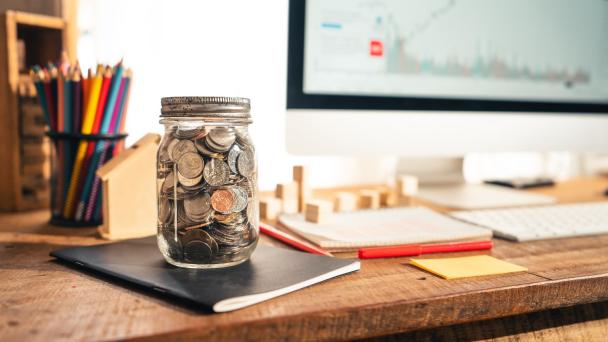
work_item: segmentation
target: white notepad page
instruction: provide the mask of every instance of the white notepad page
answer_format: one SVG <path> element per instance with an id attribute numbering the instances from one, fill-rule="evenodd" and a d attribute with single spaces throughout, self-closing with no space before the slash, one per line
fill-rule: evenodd
<path id="1" fill-rule="evenodd" d="M 489 239 L 492 235 L 491 230 L 468 224 L 438 213 L 423 207 L 410 207 L 406 208 L 390 208 L 374 210 L 362 210 L 353 212 L 337 213 L 332 214 L 330 222 L 319 224 L 304 221 L 304 214 L 284 214 L 279 217 L 280 223 L 297 234 L 324 248 L 353 249 L 363 247 L 421 243 Z"/>

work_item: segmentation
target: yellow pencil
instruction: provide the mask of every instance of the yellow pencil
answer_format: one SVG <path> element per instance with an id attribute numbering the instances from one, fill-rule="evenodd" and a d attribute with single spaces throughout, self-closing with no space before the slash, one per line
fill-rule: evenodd
<path id="1" fill-rule="evenodd" d="M 86 102 L 87 105 L 85 111 L 82 127 L 82 134 L 90 134 L 92 130 L 99 98 L 102 83 L 103 71 L 104 70 L 102 65 L 98 65 L 95 77 L 91 80 L 89 80 L 88 98 Z M 68 220 L 71 216 L 73 207 L 82 164 L 85 157 L 86 151 L 88 145 L 86 141 L 80 141 L 77 152 L 69 188 L 68 195 L 64 208 L 63 216 Z"/>

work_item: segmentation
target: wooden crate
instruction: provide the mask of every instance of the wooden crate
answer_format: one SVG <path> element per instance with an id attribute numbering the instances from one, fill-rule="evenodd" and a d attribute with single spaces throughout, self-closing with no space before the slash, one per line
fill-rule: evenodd
<path id="1" fill-rule="evenodd" d="M 44 127 L 40 121 L 41 111 L 36 110 L 38 103 L 26 72 L 31 66 L 59 60 L 63 50 L 70 56 L 75 56 L 75 35 L 72 23 L 74 18 L 67 20 L 63 18 L 13 11 L 7 11 L 0 15 L 0 76 L 0 159 L 3 163 L 0 173 L 0 211 L 13 211 L 48 207 L 48 181 L 43 187 L 39 177 L 48 177 L 50 170 L 48 139 L 44 139 Z M 67 6 L 66 11 L 74 12 L 72 7 Z M 20 50 L 25 51 L 25 55 L 20 55 Z"/>

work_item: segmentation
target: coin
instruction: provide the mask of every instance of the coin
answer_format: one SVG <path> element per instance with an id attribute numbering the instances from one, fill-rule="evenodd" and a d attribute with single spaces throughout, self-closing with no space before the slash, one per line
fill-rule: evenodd
<path id="1" fill-rule="evenodd" d="M 252 176 L 255 169 L 253 150 L 251 148 L 247 148 L 238 156 L 237 163 L 237 168 L 239 173 L 244 176 L 248 178 Z"/>
<path id="2" fill-rule="evenodd" d="M 211 206 L 216 210 L 222 213 L 227 213 L 231 212 L 233 207 L 235 203 L 235 196 L 234 192 L 229 189 L 219 189 L 214 191 L 211 197 Z"/>
<path id="3" fill-rule="evenodd" d="M 224 184 L 228 181 L 230 173 L 229 167 L 226 163 L 221 160 L 217 159 L 212 159 L 206 163 L 203 173 L 205 181 L 212 186 L 219 186 Z"/>
<path id="4" fill-rule="evenodd" d="M 182 139 L 190 139 L 195 137 L 199 135 L 204 129 L 200 127 L 178 127 L 178 129 L 174 132 L 174 136 L 177 138 Z"/>
<path id="5" fill-rule="evenodd" d="M 204 263 L 210 261 L 213 255 L 212 249 L 210 245 L 202 241 L 195 240 L 189 242 L 184 245 L 183 250 L 184 257 L 188 262 L 199 263 Z"/>
<path id="6" fill-rule="evenodd" d="M 216 127 L 207 134 L 206 138 L 207 146 L 218 152 L 224 152 L 228 151 L 236 139 L 236 135 L 234 129 L 226 127 Z"/>
<path id="7" fill-rule="evenodd" d="M 238 145 L 234 145 L 230 150 L 228 154 L 227 161 L 228 164 L 230 169 L 234 174 L 238 173 L 237 166 L 237 159 L 239 155 L 240 155 L 242 151 L 240 147 Z"/>
<path id="8" fill-rule="evenodd" d="M 161 198 L 160 201 L 158 208 L 158 219 L 160 223 L 165 224 L 170 220 L 172 211 L 171 209 L 171 205 L 169 200 L 165 198 Z"/>
<path id="9" fill-rule="evenodd" d="M 236 132 L 236 142 L 242 145 L 252 145 L 251 140 L 247 130 L 239 129 L 237 127 Z"/>
<path id="10" fill-rule="evenodd" d="M 246 215 L 247 213 L 247 221 L 252 224 L 254 224 L 259 221 L 258 220 L 258 216 L 256 215 L 260 212 L 256 209 L 256 202 L 252 199 L 248 200 Z"/>
<path id="11" fill-rule="evenodd" d="M 205 139 L 200 138 L 202 139 L 199 139 L 195 140 L 195 145 L 197 149 L 202 155 L 217 159 L 223 159 L 223 155 L 219 153 L 211 151 L 206 145 Z"/>
<path id="12" fill-rule="evenodd" d="M 236 186 L 230 188 L 230 189 L 233 193 L 235 198 L 235 203 L 233 204 L 232 211 L 234 212 L 238 212 L 244 210 L 247 206 L 247 193 L 243 188 Z"/>
<path id="13" fill-rule="evenodd" d="M 173 146 L 173 148 L 169 150 L 169 154 L 171 158 L 171 160 L 175 162 L 179 160 L 182 155 L 188 152 L 197 152 L 197 150 L 193 142 L 189 140 L 177 140 L 176 138 L 177 143 Z"/>
<path id="14" fill-rule="evenodd" d="M 165 139 L 159 148 L 158 153 L 158 161 L 161 162 L 167 162 L 171 160 L 168 150 L 168 149 L 170 145 L 175 139 L 169 137 L 169 139 Z"/>
<path id="15" fill-rule="evenodd" d="M 172 192 L 175 184 L 174 174 L 171 170 L 167 175 L 164 180 L 161 188 L 161 192 L 164 194 L 168 194 Z"/>
<path id="16" fill-rule="evenodd" d="M 217 241 L 208 233 L 201 229 L 194 229 L 196 230 L 191 230 L 185 233 L 184 237 L 182 239 L 182 243 L 184 246 L 184 254 L 186 254 L 187 248 L 185 247 L 192 243 L 193 243 L 192 248 L 187 252 L 190 252 L 190 257 L 200 257 L 200 252 L 203 251 L 203 256 L 209 254 L 208 257 L 210 257 L 214 254 L 218 252 L 219 248 Z M 200 244 L 199 243 L 206 245 L 206 247 Z M 206 250 L 208 246 L 209 250 Z"/>
<path id="17" fill-rule="evenodd" d="M 195 190 L 199 188 L 202 186 L 201 182 L 203 177 L 202 174 L 194 178 L 187 178 L 183 176 L 180 172 L 177 173 L 178 177 L 178 180 L 183 187 L 185 191 Z"/>
<path id="18" fill-rule="evenodd" d="M 211 211 L 211 202 L 210 197 L 208 193 L 201 193 L 191 197 L 184 200 L 184 207 L 186 215 L 194 221 L 202 221 L 210 215 Z"/>
<path id="19" fill-rule="evenodd" d="M 173 156 L 173 152 L 175 148 L 175 147 L 179 141 L 180 140 L 176 139 L 171 138 L 170 142 L 169 140 L 166 150 L 167 148 L 167 153 L 169 157 L 169 158 L 172 162 L 174 160 Z"/>
<path id="20" fill-rule="evenodd" d="M 178 172 L 186 178 L 190 179 L 195 178 L 202 174 L 204 167 L 204 162 L 201 156 L 196 152 L 187 152 L 182 154 L 180 158 L 177 161 Z"/>

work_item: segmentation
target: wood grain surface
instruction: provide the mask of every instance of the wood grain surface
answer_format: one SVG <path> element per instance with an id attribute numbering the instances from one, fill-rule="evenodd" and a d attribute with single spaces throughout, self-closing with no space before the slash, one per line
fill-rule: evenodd
<path id="1" fill-rule="evenodd" d="M 484 332 L 481 320 L 488 320 L 497 334 L 476 334 L 477 338 L 501 337 L 501 325 L 512 326 L 513 315 L 520 315 L 522 328 L 513 332 L 529 337 L 542 330 L 546 336 L 553 331 L 573 337 L 575 332 L 546 324 L 534 325 L 535 317 L 521 314 L 608 301 L 608 235 L 522 243 L 495 240 L 495 248 L 490 252 L 470 252 L 457 255 L 488 254 L 527 267 L 529 272 L 505 275 L 452 280 L 444 280 L 408 265 L 407 258 L 363 260 L 361 271 L 334 279 L 239 311 L 220 314 L 213 314 L 132 286 L 58 263 L 48 256 L 50 251 L 66 245 L 101 243 L 92 229 L 71 230 L 49 227 L 44 223 L 48 216 L 40 212 L 28 214 L 0 214 L 0 341 L 145 339 L 172 340 L 212 339 L 217 340 L 319 340 L 360 339 L 409 332 L 406 336 L 425 338 L 422 330 L 434 328 L 437 338 L 454 339 L 470 339 L 474 332 Z M 580 324 L 590 328 L 586 333 L 597 337 L 606 336 L 605 305 L 589 304 L 571 312 L 587 312 L 589 317 Z M 608 185 L 606 180 L 584 181 L 588 196 L 576 185 L 573 190 L 578 194 L 563 194 L 577 200 L 599 200 L 598 189 Z M 567 184 L 553 189 L 559 197 Z M 543 319 L 551 321 L 550 311 L 543 311 Z M 282 244 L 264 238 L 262 243 Z"/>

